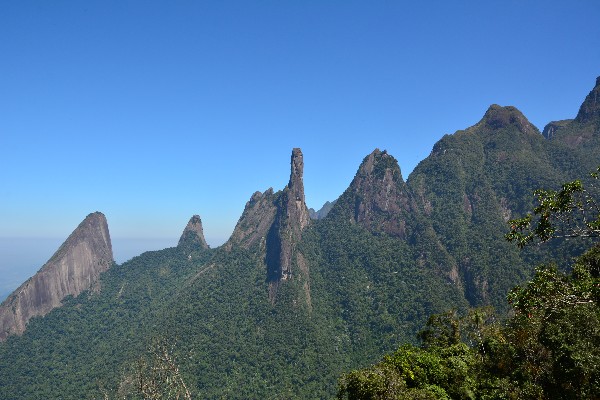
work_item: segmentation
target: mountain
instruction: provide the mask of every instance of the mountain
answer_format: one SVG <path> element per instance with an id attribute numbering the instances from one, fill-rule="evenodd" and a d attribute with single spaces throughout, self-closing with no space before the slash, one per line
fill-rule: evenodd
<path id="1" fill-rule="evenodd" d="M 598 153 L 600 150 L 600 77 L 597 77 L 595 86 L 586 97 L 579 110 L 577 115 L 574 119 L 570 119 L 550 122 L 543 130 L 543 134 L 554 146 L 554 157 L 557 163 L 564 169 L 576 170 L 579 168 L 584 168 L 589 171 L 596 169 L 598 166 Z"/>
<path id="2" fill-rule="evenodd" d="M 89 289 L 63 299 L 61 305 L 41 318 L 33 318 L 22 336 L 11 335 L 0 346 L 0 387 L 7 398 L 127 398 L 146 367 L 152 366 L 153 344 L 167 342 L 179 374 L 196 398 L 332 398 L 340 373 L 376 362 L 384 354 L 412 341 L 431 313 L 491 304 L 503 312 L 507 290 L 530 279 L 534 264 L 554 260 L 561 266 L 583 250 L 576 240 L 554 242 L 521 252 L 504 240 L 508 220 L 524 215 L 534 206 L 533 191 L 539 188 L 558 189 L 563 182 L 584 176 L 599 159 L 600 118 L 595 112 L 597 84 L 575 119 L 561 122 L 541 133 L 516 107 L 491 105 L 478 123 L 442 138 L 405 181 L 395 157 L 377 148 L 365 157 L 352 180 L 324 218 L 310 220 L 304 197 L 302 150 L 291 151 L 289 183 L 282 189 L 254 193 L 250 198 L 227 244 L 212 250 L 204 244 L 200 218 L 191 218 L 177 247 L 142 254 L 127 262 L 107 269 Z"/>
<path id="3" fill-rule="evenodd" d="M 555 170 L 545 148 L 546 142 L 540 133 L 517 108 L 492 105 L 478 123 L 471 127 L 443 137 L 434 147 L 429 157 L 418 164 L 409 178 L 408 185 L 417 202 L 417 207 L 431 223 L 441 244 L 451 255 L 455 270 L 465 291 L 465 296 L 473 306 L 487 304 L 502 307 L 505 294 L 513 285 L 526 279 L 526 270 L 517 250 L 503 240 L 507 221 L 521 215 L 532 208 L 532 192 L 539 187 L 555 187 L 565 177 Z"/>
<path id="4" fill-rule="evenodd" d="M 272 187 L 263 193 L 256 192 L 247 203 L 230 239 L 224 246 L 230 250 L 235 247 L 242 247 L 247 249 L 259 245 L 259 250 L 264 256 L 267 269 L 266 273 L 270 288 L 269 292 L 270 299 L 274 301 L 280 281 L 289 279 L 292 274 L 292 256 L 296 245 L 301 239 L 302 231 L 310 224 L 309 211 L 305 203 L 303 179 L 303 155 L 299 147 L 292 150 L 290 179 L 288 185 L 281 191 L 274 193 Z"/>
<path id="5" fill-rule="evenodd" d="M 183 248 L 195 248 L 208 249 L 209 247 L 205 239 L 203 231 L 202 222 L 200 216 L 194 214 L 190 219 L 183 232 L 180 238 L 178 243 L 178 247 Z"/>
<path id="6" fill-rule="evenodd" d="M 317 211 L 316 212 L 313 208 L 309 208 L 309 215 L 311 219 L 316 219 L 316 220 L 325 218 L 337 200 L 331 201 L 333 202 L 326 201 L 321 208 Z"/>
<path id="7" fill-rule="evenodd" d="M 8 335 L 23 333 L 29 320 L 34 317 L 47 315 L 52 309 L 60 306 L 63 299 L 68 295 L 76 296 L 85 290 L 92 288 L 99 289 L 96 285 L 100 274 L 110 268 L 113 263 L 112 247 L 106 217 L 98 211 L 87 216 L 72 233 L 45 265 L 31 278 L 24 283 L 9 296 L 0 306 L 0 340 L 5 340 Z"/>
<path id="8" fill-rule="evenodd" d="M 407 228 L 406 223 L 412 211 L 412 200 L 408 192 L 399 167 L 397 161 L 385 151 L 375 150 L 364 159 L 348 189 L 342 194 L 332 211 L 334 214 L 344 212 L 346 219 L 362 226 L 372 232 L 379 232 L 389 234 L 403 239 L 407 237 Z"/>

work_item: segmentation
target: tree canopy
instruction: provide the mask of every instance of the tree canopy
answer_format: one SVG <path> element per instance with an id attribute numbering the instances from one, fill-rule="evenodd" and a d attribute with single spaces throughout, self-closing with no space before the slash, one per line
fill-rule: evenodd
<path id="1" fill-rule="evenodd" d="M 472 309 L 462 315 L 454 310 L 430 317 L 425 328 L 417 335 L 422 342 L 419 346 L 405 345 L 373 366 L 349 372 L 339 379 L 338 399 L 600 399 L 600 245 L 593 243 L 589 250 L 574 261 L 568 271 L 562 271 L 553 263 L 538 266 L 532 279 L 524 285 L 515 287 L 507 297 L 512 309 L 512 316 L 503 321 L 498 320 L 490 308 Z M 539 190 L 535 193 L 538 203 L 533 212 L 522 218 L 510 221 L 511 229 L 506 238 L 521 247 L 559 237 L 597 237 L 600 233 L 600 212 L 594 191 L 587 190 L 579 179 L 563 185 L 560 191 Z M 600 168 L 590 176 L 595 182 Z"/>

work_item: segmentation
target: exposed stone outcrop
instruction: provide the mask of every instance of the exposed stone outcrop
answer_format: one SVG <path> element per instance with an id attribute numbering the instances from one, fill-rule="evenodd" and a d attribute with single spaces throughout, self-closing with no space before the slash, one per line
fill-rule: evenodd
<path id="1" fill-rule="evenodd" d="M 346 213 L 345 218 L 349 218 L 354 223 L 358 223 L 372 232 L 382 232 L 405 239 L 407 235 L 407 228 L 406 224 L 411 208 L 411 203 L 409 194 L 396 159 L 384 151 L 376 149 L 364 159 L 348 189 L 342 195 L 331 213 Z"/>
<path id="2" fill-rule="evenodd" d="M 305 203 L 303 180 L 303 155 L 300 148 L 294 148 L 291 157 L 291 170 L 290 179 L 287 186 L 281 191 L 274 193 L 272 188 L 262 193 L 256 192 L 247 203 L 243 213 L 225 247 L 229 250 L 236 246 L 248 248 L 260 243 L 263 247 L 267 269 L 267 280 L 270 286 L 269 298 L 274 301 L 278 286 L 280 281 L 290 279 L 292 275 L 292 261 L 296 243 L 301 239 L 301 233 L 310 223 L 309 211 Z"/>
<path id="3" fill-rule="evenodd" d="M 194 215 L 190 219 L 181 236 L 178 243 L 178 247 L 184 247 L 192 249 L 197 248 L 204 249 L 208 249 L 209 247 L 205 239 L 203 231 L 202 222 L 199 215 Z"/>
<path id="4" fill-rule="evenodd" d="M 595 86 L 590 92 L 580 107 L 579 111 L 575 119 L 575 121 L 582 123 L 586 123 L 591 121 L 600 119 L 600 77 L 597 77 Z"/>
<path id="5" fill-rule="evenodd" d="M 263 193 L 256 191 L 246 204 L 243 212 L 228 242 L 224 245 L 226 249 L 230 250 L 233 246 L 240 246 L 244 248 L 249 248 L 260 241 L 265 239 L 274 221 L 277 210 L 276 202 L 280 195 L 280 192 L 274 193 L 271 187 Z"/>
<path id="6" fill-rule="evenodd" d="M 291 270 L 292 252 L 295 245 L 301 238 L 301 232 L 310 222 L 309 212 L 305 203 L 305 199 L 303 181 L 303 154 L 299 148 L 294 148 L 291 157 L 291 171 L 289 183 L 282 193 L 279 202 L 278 212 L 276 216 L 275 226 L 277 227 L 277 239 L 280 243 L 279 266 L 275 271 L 270 271 L 275 279 L 287 279 L 291 277 Z"/>
<path id="7" fill-rule="evenodd" d="M 542 133 L 545 138 L 549 140 L 552 140 L 556 133 L 563 128 L 569 124 L 574 120 L 570 119 L 566 119 L 568 120 L 553 121 L 547 124 L 544 128 Z"/>
<path id="8" fill-rule="evenodd" d="M 27 323 L 32 317 L 45 315 L 55 308 L 60 306 L 63 299 L 69 295 L 77 296 L 82 292 L 92 287 L 97 281 L 100 274 L 110 268 L 113 263 L 112 247 L 106 217 L 98 211 L 87 216 L 73 232 L 44 266 L 33 276 L 12 293 L 0 306 L 0 340 L 5 340 L 9 334 L 23 334 Z"/>
<path id="9" fill-rule="evenodd" d="M 572 148 L 585 148 L 589 153 L 583 158 L 590 158 L 595 156 L 595 150 L 599 145 L 600 121 L 600 77 L 597 77 L 595 86 L 586 97 L 581 105 L 578 113 L 575 119 L 569 119 L 558 121 L 554 121 L 547 124 L 543 131 L 544 138 L 564 144 Z M 591 163 L 590 167 L 595 168 L 595 164 Z M 583 164 L 587 164 L 584 159 Z"/>

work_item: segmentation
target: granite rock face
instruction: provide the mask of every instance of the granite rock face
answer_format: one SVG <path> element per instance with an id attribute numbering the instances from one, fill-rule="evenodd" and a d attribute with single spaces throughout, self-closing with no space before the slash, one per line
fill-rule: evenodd
<path id="1" fill-rule="evenodd" d="M 561 129 L 573 122 L 572 118 L 567 120 L 553 121 L 547 124 L 544 128 L 542 133 L 545 139 L 552 140 L 557 132 Z"/>
<path id="2" fill-rule="evenodd" d="M 270 300 L 274 301 L 279 281 L 291 279 L 292 275 L 292 267 L 296 243 L 301 239 L 301 233 L 310 223 L 309 211 L 305 203 L 303 180 L 303 155 L 301 149 L 294 147 L 291 157 L 291 171 L 288 185 L 282 190 L 275 193 L 271 188 L 263 193 L 258 192 L 254 193 L 246 205 L 243 213 L 225 247 L 230 250 L 237 245 L 247 249 L 255 245 L 259 245 L 264 253 L 267 270 L 267 279 L 270 288 L 269 293 Z"/>
<path id="3" fill-rule="evenodd" d="M 33 317 L 45 315 L 55 308 L 60 306 L 62 299 L 69 295 L 77 296 L 85 290 L 92 288 L 97 281 L 101 273 L 110 268 L 113 263 L 112 247 L 106 217 L 98 211 L 87 216 L 73 232 L 50 259 L 33 277 L 29 279 L 11 294 L 0 306 L 0 340 L 4 340 L 11 334 L 21 334 L 25 331 L 27 322 Z"/>
<path id="4" fill-rule="evenodd" d="M 197 248 L 204 249 L 208 249 L 209 247 L 205 239 L 203 231 L 202 223 L 201 219 L 199 215 L 193 215 L 190 219 L 183 232 L 180 238 L 178 243 L 178 247 L 184 247 L 193 249 Z"/>
<path id="5" fill-rule="evenodd" d="M 396 159 L 385 151 L 375 149 L 372 153 L 365 157 L 348 189 L 341 195 L 331 213 L 346 213 L 345 218 L 364 227 L 368 230 L 375 233 L 379 232 L 406 239 L 407 235 L 407 224 L 412 208 L 412 202 L 406 184 L 403 179 Z"/>
<path id="6" fill-rule="evenodd" d="M 578 122 L 582 123 L 586 123 L 591 121 L 600 119 L 600 77 L 597 77 L 595 86 L 590 92 L 580 107 L 579 111 L 575 119 Z"/>
<path id="7" fill-rule="evenodd" d="M 233 246 L 239 246 L 247 249 L 260 242 L 265 239 L 274 221 L 277 210 L 276 201 L 281 194 L 280 192 L 274 193 L 271 187 L 263 193 L 256 191 L 246 204 L 243 212 L 228 242 L 224 245 L 226 249 L 230 250 Z"/>
<path id="8" fill-rule="evenodd" d="M 279 263 L 279 268 L 272 272 L 274 280 L 283 279 L 287 279 L 291 277 L 291 272 L 292 253 L 296 243 L 300 240 L 302 231 L 310 222 L 309 212 L 305 202 L 305 198 L 303 182 L 303 154 L 299 148 L 294 148 L 291 157 L 291 171 L 289 183 L 283 191 L 279 200 L 279 205 L 274 226 L 278 227 L 277 228 L 276 236 L 280 246 Z"/>

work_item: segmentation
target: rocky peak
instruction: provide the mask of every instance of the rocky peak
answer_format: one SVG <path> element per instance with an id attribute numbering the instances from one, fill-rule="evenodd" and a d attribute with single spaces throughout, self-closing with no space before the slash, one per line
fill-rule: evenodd
<path id="1" fill-rule="evenodd" d="M 411 207 L 411 203 L 409 194 L 396 159 L 385 151 L 375 149 L 372 153 L 365 157 L 348 189 L 341 196 L 332 211 L 333 215 L 342 213 L 354 223 L 358 223 L 372 232 L 382 232 L 405 239 L 407 234 L 406 223 Z"/>
<path id="2" fill-rule="evenodd" d="M 9 335 L 23 333 L 30 318 L 37 316 L 44 316 L 53 309 L 60 306 L 62 299 L 69 295 L 76 296 L 95 285 L 101 273 L 107 270 L 113 263 L 112 247 L 106 217 L 98 211 L 87 216 L 71 234 L 50 259 L 33 277 L 29 279 L 11 294 L 0 306 L 0 340 L 4 340 Z"/>
<path id="3" fill-rule="evenodd" d="M 271 187 L 263 193 L 258 191 L 254 193 L 246 204 L 243 213 L 238 221 L 230 238 L 225 245 L 225 248 L 229 250 L 235 246 L 240 246 L 244 248 L 249 248 L 265 239 L 270 228 L 273 223 L 277 210 L 276 201 L 279 197 L 280 193 L 274 193 Z"/>
<path id="4" fill-rule="evenodd" d="M 539 132 L 518 109 L 512 106 L 506 106 L 504 107 L 494 104 L 489 107 L 480 123 L 484 124 L 488 129 L 496 130 L 506 128 L 512 126 L 516 127 L 521 133 L 528 134 Z"/>
<path id="5" fill-rule="evenodd" d="M 199 215 L 193 215 L 190 219 L 183 232 L 180 238 L 178 243 L 178 247 L 197 248 L 208 249 L 209 247 L 205 240 L 201 219 Z"/>
<path id="6" fill-rule="evenodd" d="M 304 196 L 303 181 L 303 169 L 304 165 L 302 152 L 300 148 L 293 148 L 291 158 L 291 168 L 290 179 L 288 184 L 288 188 L 292 190 L 297 191 L 299 195 Z"/>
<path id="7" fill-rule="evenodd" d="M 575 120 L 581 123 L 586 123 L 590 121 L 600 119 L 600 76 L 596 80 L 596 84 L 594 88 L 590 92 L 582 104 Z"/>
<path id="8" fill-rule="evenodd" d="M 303 169 L 304 165 L 302 152 L 300 148 L 294 148 L 291 157 L 291 168 L 290 179 L 287 188 L 284 190 L 288 192 L 288 202 L 287 206 L 290 217 L 295 223 L 299 231 L 303 230 L 308 224 L 310 220 L 308 208 L 305 203 L 305 198 L 303 180 Z"/>
<path id="9" fill-rule="evenodd" d="M 283 279 L 289 279 L 291 275 L 292 254 L 296 243 L 301 239 L 301 234 L 305 227 L 310 223 L 309 210 L 305 203 L 305 199 L 303 181 L 303 155 L 300 148 L 294 148 L 291 157 L 291 168 L 290 179 L 287 187 L 283 190 L 275 223 L 278 232 L 277 237 L 279 252 L 279 262 L 275 270 L 270 271 L 270 275 L 276 280 Z"/>
<path id="10" fill-rule="evenodd" d="M 292 275 L 292 260 L 294 256 L 295 246 L 301 237 L 301 233 L 310 222 L 309 211 L 305 203 L 303 179 L 303 154 L 299 148 L 294 148 L 291 157 L 291 171 L 288 185 L 281 191 L 274 193 L 272 188 L 263 193 L 255 192 L 246 204 L 244 211 L 237 224 L 231 237 L 225 245 L 226 250 L 238 245 L 247 248 L 259 244 L 265 253 L 265 260 L 270 288 L 269 297 L 274 301 L 278 286 L 280 281 L 290 279 Z"/>
<path id="11" fill-rule="evenodd" d="M 377 148 L 365 158 L 361 164 L 353 182 L 355 184 L 360 181 L 365 177 L 376 175 L 381 178 L 388 173 L 395 176 L 396 180 L 403 182 L 399 166 L 395 158 L 388 154 L 386 150 L 381 151 Z"/>
<path id="12" fill-rule="evenodd" d="M 547 124 L 544 128 L 542 134 L 546 139 L 551 140 L 553 139 L 557 132 L 567 126 L 574 120 L 570 119 L 569 119 L 567 120 L 553 121 Z"/>
<path id="13" fill-rule="evenodd" d="M 321 208 L 317 211 L 311 208 L 309 208 L 309 215 L 311 219 L 315 220 L 319 220 L 325 218 L 331 210 L 337 201 L 337 199 L 333 201 L 332 202 L 328 201 L 325 202 Z"/>

